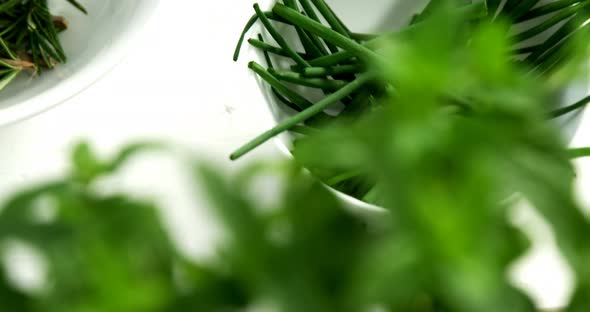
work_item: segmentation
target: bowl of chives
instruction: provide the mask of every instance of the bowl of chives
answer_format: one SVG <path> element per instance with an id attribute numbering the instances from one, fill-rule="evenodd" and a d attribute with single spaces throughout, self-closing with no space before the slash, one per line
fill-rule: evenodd
<path id="1" fill-rule="evenodd" d="M 419 22 L 422 16 L 435 1 L 375 0 L 368 5 L 351 0 L 330 1 L 312 0 L 302 1 L 286 0 L 268 8 L 254 5 L 256 14 L 249 24 L 259 19 L 261 26 L 260 33 L 247 40 L 249 44 L 260 51 L 255 61 L 249 63 L 249 67 L 260 79 L 260 86 L 269 108 L 270 115 L 276 126 L 234 152 L 230 158 L 236 159 L 267 140 L 274 138 L 280 150 L 290 157 L 293 138 L 310 133 L 316 130 L 306 126 L 302 122 L 336 117 L 345 112 L 351 103 L 343 104 L 347 97 L 360 89 L 368 78 L 363 75 L 363 64 L 348 61 L 357 53 L 371 53 L 379 36 L 374 34 L 396 32 L 413 23 Z M 539 1 L 525 1 L 530 6 L 513 8 L 514 25 L 511 36 L 515 37 L 514 59 L 532 61 L 538 71 L 553 69 L 555 54 L 542 52 L 550 51 L 572 32 L 587 25 L 585 20 L 567 18 L 577 7 L 559 7 Z M 554 94 L 556 106 L 548 109 L 559 125 L 566 140 L 572 138 L 579 124 L 580 116 L 578 108 L 582 107 L 589 101 L 586 77 L 566 88 L 557 90 Z M 359 196 L 355 197 L 340 191 L 336 185 L 336 194 L 352 206 L 363 211 L 380 211 L 379 207 L 366 202 Z M 474 1 L 462 9 L 478 18 L 506 8 L 491 8 L 481 1 Z M 559 16 L 563 19 L 556 21 L 552 16 Z M 300 27 L 290 27 L 291 23 Z"/>

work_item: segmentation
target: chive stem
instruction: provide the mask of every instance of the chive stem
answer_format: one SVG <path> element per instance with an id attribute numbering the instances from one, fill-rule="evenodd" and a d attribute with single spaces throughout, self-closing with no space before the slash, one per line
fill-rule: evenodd
<path id="1" fill-rule="evenodd" d="M 367 68 L 365 66 L 358 64 L 346 64 L 348 65 L 343 65 L 331 67 L 311 67 L 303 68 L 302 73 L 303 77 L 324 77 L 337 75 L 348 74 L 356 74 L 362 72 Z"/>
<path id="2" fill-rule="evenodd" d="M 321 132 L 319 130 L 312 127 L 301 125 L 294 125 L 289 131 L 299 134 L 306 135 L 316 135 Z"/>
<path id="3" fill-rule="evenodd" d="M 350 35 L 347 29 L 343 25 L 340 20 L 337 19 L 333 11 L 327 5 L 324 0 L 311 0 L 311 1 L 321 14 L 332 29 L 344 36 L 350 38 Z"/>
<path id="4" fill-rule="evenodd" d="M 273 69 L 274 67 L 274 65 L 270 56 L 270 53 L 266 50 L 262 50 L 266 64 L 269 69 Z M 265 43 L 262 34 L 259 33 L 257 36 L 259 41 L 264 44 Z"/>
<path id="5" fill-rule="evenodd" d="M 318 57 L 324 55 L 320 49 L 316 45 L 312 40 L 307 32 L 299 27 L 295 27 L 295 30 L 306 53 L 307 53 L 314 57 Z M 298 6 L 295 0 L 284 0 L 285 5 L 295 10 L 299 10 Z"/>
<path id="6" fill-rule="evenodd" d="M 341 89 L 329 95 L 312 106 L 304 110 L 298 114 L 285 120 L 273 128 L 265 132 L 243 146 L 230 155 L 230 160 L 235 160 L 243 156 L 252 150 L 279 134 L 290 129 L 294 126 L 322 112 L 326 109 L 360 88 L 366 83 L 373 79 L 373 74 L 365 73 Z"/>
<path id="7" fill-rule="evenodd" d="M 273 8 L 274 13 L 295 25 L 305 29 L 322 37 L 326 40 L 351 52 L 355 55 L 366 60 L 373 60 L 378 61 L 382 58 L 373 51 L 349 38 L 317 22 L 302 14 L 279 3 L 277 3 Z"/>
<path id="8" fill-rule="evenodd" d="M 276 98 L 281 102 L 286 105 L 293 110 L 297 112 L 299 112 L 303 110 L 291 101 L 286 98 L 279 93 L 275 88 L 271 87 L 271 91 Z"/>
<path id="9" fill-rule="evenodd" d="M 273 88 L 277 90 L 281 94 L 302 109 L 308 108 L 312 106 L 311 102 L 303 97 L 280 82 L 276 77 L 271 74 L 259 64 L 255 62 L 250 62 L 248 67 L 257 74 Z"/>
<path id="10" fill-rule="evenodd" d="M 271 22 L 260 8 L 258 3 L 255 3 L 253 7 L 259 19 L 273 39 L 274 39 L 279 46 L 284 49 L 297 64 L 304 67 L 308 67 L 310 65 L 302 57 L 291 48 L 287 42 L 283 37 L 276 29 Z M 292 11 L 292 8 L 284 7 Z"/>
<path id="11" fill-rule="evenodd" d="M 350 34 L 351 38 L 358 41 L 367 41 L 372 40 L 380 36 L 378 34 L 360 33 L 353 32 L 351 33 Z"/>
<path id="12" fill-rule="evenodd" d="M 239 57 L 241 50 L 242 45 L 246 35 L 253 26 L 257 21 L 258 20 L 258 16 L 257 15 L 253 15 L 248 21 L 242 32 L 240 36 L 236 47 L 234 51 L 233 60 L 236 61 L 240 58 Z"/>
<path id="13" fill-rule="evenodd" d="M 341 51 L 336 53 L 335 53 L 314 59 L 309 61 L 310 66 L 315 67 L 328 67 L 337 65 L 348 61 L 349 62 L 354 59 L 354 54 L 348 51 Z"/>
<path id="14" fill-rule="evenodd" d="M 347 81 L 339 80 L 335 80 L 319 78 L 310 78 L 304 77 L 300 74 L 295 72 L 289 71 L 279 71 L 272 69 L 268 72 L 280 80 L 299 85 L 308 87 L 321 89 L 329 92 L 337 90 L 343 87 L 349 83 Z"/>
<path id="15" fill-rule="evenodd" d="M 326 6 L 330 13 L 334 18 L 341 26 L 343 29 L 349 36 L 350 38 L 350 34 L 351 32 L 347 26 L 334 11 L 331 6 L 329 6 L 326 2 Z"/>
<path id="16" fill-rule="evenodd" d="M 568 156 L 573 159 L 578 158 L 590 157 L 590 147 L 584 147 L 582 148 L 573 148 L 568 150 Z"/>
<path id="17" fill-rule="evenodd" d="M 233 60 L 236 61 L 238 60 L 245 37 L 250 30 L 258 20 L 259 18 L 258 14 L 255 13 L 248 21 L 242 31 L 235 49 L 234 52 L 233 56 Z M 278 18 L 271 12 L 264 12 L 264 14 L 267 18 L 279 21 L 283 21 Z"/>
<path id="18" fill-rule="evenodd" d="M 301 5 L 306 15 L 312 19 L 317 22 L 321 22 L 313 7 L 309 1 L 310 0 L 298 0 Z M 324 40 L 323 42 L 324 42 L 327 48 L 331 53 L 335 53 L 339 51 L 337 47 L 334 45 Z M 318 41 L 321 41 L 318 37 L 314 35 L 315 39 L 316 37 Z M 327 52 L 327 50 L 325 54 L 329 54 Z"/>
<path id="19" fill-rule="evenodd" d="M 556 118 L 566 114 L 573 111 L 580 109 L 584 107 L 589 103 L 590 103 L 590 96 L 588 96 L 575 103 L 555 110 L 550 113 L 550 118 Z"/>

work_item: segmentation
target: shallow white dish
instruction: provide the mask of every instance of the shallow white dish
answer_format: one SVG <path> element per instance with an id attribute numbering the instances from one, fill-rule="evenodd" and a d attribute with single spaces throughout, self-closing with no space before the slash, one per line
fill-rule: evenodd
<path id="1" fill-rule="evenodd" d="M 85 15 L 78 11 L 64 0 L 49 0 L 51 11 L 54 15 L 64 15 L 69 23 L 69 29 L 60 35 L 61 40 L 68 57 L 68 63 L 57 66 L 54 70 L 43 72 L 40 76 L 33 79 L 25 73 L 21 74 L 17 80 L 0 93 L 0 127 L 38 114 L 59 104 L 80 92 L 99 79 L 117 64 L 124 57 L 125 53 L 135 34 L 140 31 L 157 6 L 160 0 L 79 0 L 87 9 L 89 14 Z"/>

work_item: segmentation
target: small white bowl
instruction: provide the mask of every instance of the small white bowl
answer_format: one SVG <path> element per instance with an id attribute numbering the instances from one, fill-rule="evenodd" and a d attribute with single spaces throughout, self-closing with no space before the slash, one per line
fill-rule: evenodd
<path id="1" fill-rule="evenodd" d="M 125 53 L 135 34 L 140 31 L 157 6 L 160 0 L 79 0 L 87 9 L 89 14 L 85 15 L 74 8 L 65 0 L 49 0 L 52 14 L 65 16 L 69 23 L 69 29 L 62 33 L 60 37 L 68 58 L 68 63 L 57 66 L 54 70 L 44 71 L 40 76 L 32 78 L 23 72 L 10 86 L 0 92 L 0 127 L 32 116 L 54 107 L 85 89 L 104 75 L 124 58 Z"/>
<path id="2" fill-rule="evenodd" d="M 326 0 L 350 28 L 356 32 L 371 32 L 390 31 L 402 28 L 409 23 L 413 14 L 420 12 L 428 1 L 424 0 L 371 0 L 370 5 L 356 0 Z M 269 108 L 269 117 L 275 125 L 294 114 L 294 112 L 276 98 L 267 84 L 259 79 L 259 85 Z M 364 202 L 347 194 L 328 187 L 350 210 L 367 215 L 379 215 L 384 212 L 383 208 Z M 561 107 L 575 102 L 588 95 L 588 82 L 585 78 L 577 83 L 572 85 L 559 94 L 557 99 Z M 579 125 L 581 118 L 580 110 L 560 117 L 556 121 L 562 130 L 563 137 L 568 141 L 572 139 Z M 290 150 L 292 138 L 288 133 L 283 133 L 274 140 L 279 150 L 287 157 L 292 157 Z M 263 53 L 249 53 L 255 55 L 257 63 L 265 64 Z M 284 36 L 289 37 L 296 34 L 287 31 Z"/>
<path id="3" fill-rule="evenodd" d="M 411 14 L 420 10 L 427 0 L 373 0 L 369 1 L 345 0 L 326 0 L 350 27 L 353 31 L 364 32 L 394 30 L 408 24 Z M 541 259 L 552 259 L 559 256 L 556 252 L 545 250 L 534 250 L 532 254 L 527 254 L 518 270 L 511 272 L 511 280 L 518 281 L 518 285 L 529 293 L 542 308 L 552 308 L 563 305 L 567 302 L 559 294 L 567 293 L 570 286 L 563 282 L 558 282 L 550 287 L 529 287 L 529 281 L 537 281 L 529 272 L 538 268 L 536 260 Z M 387 214 L 386 210 L 380 207 L 366 203 L 346 194 L 329 187 L 328 188 L 340 199 L 347 209 L 370 220 L 378 220 Z M 259 79 L 259 85 L 263 96 L 268 106 L 268 113 L 266 118 L 276 125 L 286 118 L 292 116 L 294 112 L 278 101 L 267 84 Z M 558 94 L 555 100 L 560 106 L 564 106 L 575 102 L 588 95 L 588 78 L 579 80 Z M 568 141 L 572 139 L 579 125 L 581 118 L 581 111 L 568 114 L 556 120 L 561 129 L 563 138 Z M 293 158 L 290 150 L 292 138 L 286 133 L 277 137 L 274 141 L 279 149 L 286 158 Z M 249 53 L 246 57 L 253 57 L 261 64 L 265 63 L 263 53 Z M 537 221 L 527 219 L 525 223 L 520 222 L 523 226 L 528 227 Z M 556 274 L 567 274 L 563 269 L 557 268 Z M 538 275 L 535 270 L 534 275 Z"/>

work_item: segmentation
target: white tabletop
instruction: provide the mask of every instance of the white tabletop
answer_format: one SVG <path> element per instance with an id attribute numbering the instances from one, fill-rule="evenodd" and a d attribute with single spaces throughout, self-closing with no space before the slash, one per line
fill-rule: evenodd
<path id="1" fill-rule="evenodd" d="M 259 93 L 256 81 L 246 68 L 247 52 L 240 63 L 232 63 L 231 57 L 237 37 L 244 23 L 251 14 L 251 1 L 226 0 L 222 1 L 198 1 L 164 0 L 124 61 L 103 79 L 82 93 L 52 110 L 20 123 L 0 128 L 0 146 L 4 147 L 0 159 L 0 192 L 4 194 L 21 186 L 44 180 L 64 172 L 67 167 L 67 154 L 72 144 L 86 138 L 105 153 L 113 152 L 117 146 L 142 139 L 162 139 L 189 147 L 202 157 L 216 160 L 225 167 L 233 166 L 226 157 L 237 146 L 270 126 L 263 99 Z M 166 208 L 164 212 L 181 248 L 192 255 L 208 254 L 215 231 L 201 197 L 189 195 L 186 171 L 176 166 L 173 161 L 159 159 L 152 163 L 145 162 L 133 166 L 118 181 L 118 185 L 138 191 L 161 202 Z M 533 288 L 540 288 L 539 300 L 545 306 L 554 306 L 565 299 L 568 279 L 562 268 L 563 264 L 552 250 L 554 246 L 549 233 L 537 224 L 538 232 L 550 238 L 535 248 L 541 250 L 519 275 Z M 590 203 L 590 159 L 576 162 L 579 168 L 578 185 L 581 201 Z M 586 114 L 573 144 L 577 146 L 590 145 L 590 121 Z M 269 142 L 246 159 L 276 158 L 278 154 L 273 144 Z M 525 218 L 525 223 L 535 219 Z"/>
<path id="2" fill-rule="evenodd" d="M 4 147 L 0 159 L 0 194 L 4 195 L 14 190 L 64 173 L 68 165 L 68 153 L 74 143 L 86 139 L 106 155 L 115 151 L 117 147 L 137 140 L 156 139 L 181 144 L 192 149 L 200 157 L 215 160 L 225 168 L 233 166 L 228 159 L 229 152 L 271 125 L 266 109 L 256 81 L 246 68 L 247 50 L 241 63 L 234 63 L 231 59 L 240 30 L 251 13 L 251 4 L 247 1 L 194 1 L 164 0 L 140 36 L 136 37 L 132 49 L 122 63 L 102 79 L 80 94 L 51 110 L 28 120 L 0 128 L 0 146 Z M 184 237 L 179 240 L 183 248 L 191 253 L 208 250 L 210 219 L 198 217 L 193 206 L 205 210 L 201 201 L 189 204 L 187 200 L 194 199 L 179 176 L 183 170 L 174 167 L 173 161 L 159 160 L 122 177 L 122 183 L 162 203 L 175 233 Z M 246 157 L 245 161 L 262 157 L 275 157 L 275 147 L 270 143 Z M 195 222 L 203 224 L 194 227 Z"/>

